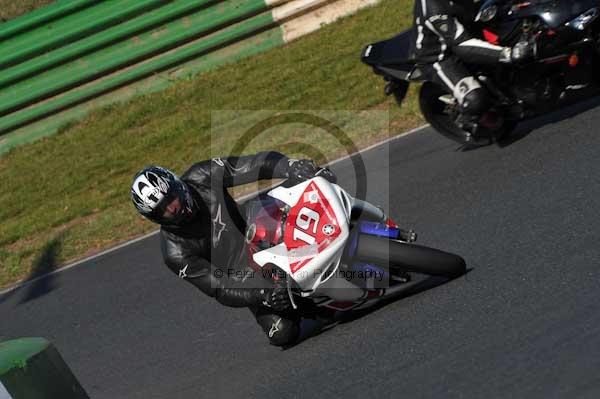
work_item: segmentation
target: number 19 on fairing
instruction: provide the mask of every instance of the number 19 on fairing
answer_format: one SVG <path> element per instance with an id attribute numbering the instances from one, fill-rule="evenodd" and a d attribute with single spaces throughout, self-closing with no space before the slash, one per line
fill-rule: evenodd
<path id="1" fill-rule="evenodd" d="M 311 231 L 311 223 L 312 225 L 312 233 L 315 234 L 317 233 L 318 224 L 320 217 L 319 213 L 307 207 L 303 207 L 299 212 L 296 218 L 296 226 L 293 232 L 293 240 L 300 240 L 310 245 L 314 244 L 316 240 L 315 236 L 308 233 Z"/>

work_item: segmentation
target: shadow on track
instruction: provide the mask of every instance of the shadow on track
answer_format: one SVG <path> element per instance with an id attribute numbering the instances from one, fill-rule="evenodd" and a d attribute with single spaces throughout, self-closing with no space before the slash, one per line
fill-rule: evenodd
<path id="1" fill-rule="evenodd" d="M 456 278 L 451 279 L 437 276 L 428 276 L 420 280 L 406 284 L 406 289 L 399 292 L 392 297 L 385 299 L 378 303 L 368 308 L 362 310 L 343 312 L 337 316 L 329 323 L 313 319 L 303 319 L 302 332 L 299 341 L 292 345 L 283 348 L 283 350 L 288 350 L 300 345 L 303 342 L 311 338 L 319 335 L 334 328 L 337 324 L 343 324 L 352 322 L 380 310 L 386 306 L 406 298 L 428 290 L 445 284 L 449 282 L 465 276 L 474 269 L 468 268 L 464 274 Z"/>
<path id="2" fill-rule="evenodd" d="M 23 294 L 17 305 L 17 306 L 46 295 L 58 287 L 55 276 L 50 274 L 57 266 L 57 255 L 62 245 L 63 235 L 61 234 L 50 241 L 46 244 L 34 264 L 31 272 L 27 278 L 22 282 L 20 286 L 0 297 L 0 303 L 5 301 L 17 293 L 23 292 Z"/>
<path id="3" fill-rule="evenodd" d="M 512 134 L 497 143 L 500 148 L 505 148 L 522 139 L 530 134 L 534 131 L 547 125 L 556 123 L 576 116 L 582 113 L 600 106 L 600 96 L 597 96 L 578 101 L 569 103 L 563 108 L 547 114 L 523 121 Z"/>
<path id="4" fill-rule="evenodd" d="M 464 274 L 456 278 L 448 278 L 437 276 L 429 276 L 413 283 L 408 283 L 406 288 L 394 296 L 383 300 L 377 304 L 367 309 L 350 312 L 346 315 L 344 315 L 340 321 L 342 323 L 352 322 L 385 307 L 386 306 L 395 302 L 428 290 L 445 284 L 460 278 L 464 277 L 474 269 L 468 268 Z"/>
<path id="5" fill-rule="evenodd" d="M 565 103 L 562 109 L 555 110 L 549 113 L 534 117 L 520 122 L 515 131 L 495 143 L 500 148 L 505 148 L 521 140 L 537 130 L 547 125 L 553 124 L 576 116 L 582 113 L 600 106 L 600 95 L 596 95 L 588 98 L 577 100 L 573 100 Z M 463 145 L 458 147 L 455 151 L 460 152 L 468 152 L 486 147 L 488 145 Z"/>

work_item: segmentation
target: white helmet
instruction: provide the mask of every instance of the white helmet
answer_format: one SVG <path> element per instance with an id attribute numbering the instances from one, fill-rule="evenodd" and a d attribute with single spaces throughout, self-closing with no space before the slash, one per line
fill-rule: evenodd
<path id="1" fill-rule="evenodd" d="M 163 225 L 179 225 L 190 219 L 195 214 L 196 206 L 189 189 L 187 185 L 172 172 L 167 169 L 156 166 L 148 166 L 135 175 L 131 187 L 131 195 L 132 201 L 137 210 L 145 217 L 154 222 Z M 174 202 L 178 204 L 172 208 L 176 209 L 175 213 L 167 212 L 167 207 Z"/>

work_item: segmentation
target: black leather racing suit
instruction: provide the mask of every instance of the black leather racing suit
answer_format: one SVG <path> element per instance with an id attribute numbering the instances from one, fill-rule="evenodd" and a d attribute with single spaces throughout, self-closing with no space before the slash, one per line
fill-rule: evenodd
<path id="1" fill-rule="evenodd" d="M 446 87 L 454 96 L 467 114 L 477 115 L 487 110 L 489 104 L 487 92 L 465 67 L 463 63 L 472 64 L 494 64 L 505 61 L 506 48 L 493 45 L 474 36 L 470 33 L 477 10 L 473 1 L 460 1 L 438 0 L 416 0 L 414 12 L 414 46 L 413 53 L 417 62 L 423 71 L 430 76 L 433 81 Z"/>
<path id="2" fill-rule="evenodd" d="M 234 307 L 249 307 L 273 344 L 282 345 L 290 343 L 297 338 L 299 331 L 298 316 L 294 314 L 278 315 L 261 305 L 262 297 L 258 291 L 269 283 L 248 268 L 245 247 L 245 238 L 246 223 L 241 211 L 226 188 L 265 179 L 278 178 L 286 178 L 289 164 L 286 156 L 276 152 L 263 152 L 252 156 L 217 158 L 197 163 L 190 167 L 180 178 L 190 187 L 195 202 L 201 207 L 192 220 L 181 226 L 161 226 L 161 247 L 165 262 L 170 269 L 181 278 L 189 282 L 224 305 Z"/>

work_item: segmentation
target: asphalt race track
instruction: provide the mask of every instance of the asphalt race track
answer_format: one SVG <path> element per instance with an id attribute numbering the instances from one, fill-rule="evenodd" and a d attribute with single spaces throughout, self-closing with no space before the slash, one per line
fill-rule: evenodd
<path id="1" fill-rule="evenodd" d="M 459 253 L 466 259 L 471 272 L 458 279 L 408 296 L 350 322 L 344 323 L 284 351 L 270 346 L 247 310 L 225 308 L 178 279 L 161 264 L 157 235 L 0 297 L 0 340 L 24 336 L 43 336 L 55 343 L 92 398 L 248 398 L 312 397 L 501 398 L 599 398 L 600 392 L 600 108 L 595 101 L 550 119 L 528 124 L 519 140 L 503 147 L 493 146 L 465 152 L 430 129 L 392 141 L 388 148 L 379 147 L 363 154 L 367 166 L 369 199 L 391 207 L 391 215 L 405 227 L 414 227 L 419 233 L 419 243 Z M 343 186 L 354 178 L 347 161 L 335 165 Z"/>

